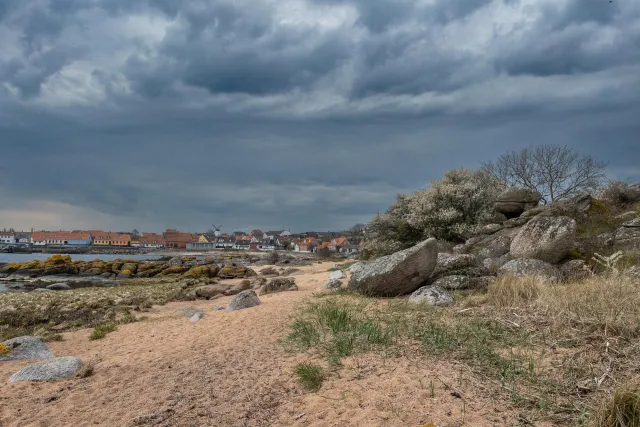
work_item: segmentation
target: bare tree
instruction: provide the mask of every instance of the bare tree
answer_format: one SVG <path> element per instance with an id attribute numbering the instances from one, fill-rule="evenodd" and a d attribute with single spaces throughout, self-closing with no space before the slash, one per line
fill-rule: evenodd
<path id="1" fill-rule="evenodd" d="M 588 155 L 581 155 L 570 147 L 557 145 L 543 145 L 527 148 L 520 151 L 512 151 L 501 156 L 495 162 L 488 162 L 482 163 L 482 169 L 489 174 L 509 186 L 525 187 L 540 192 L 546 203 L 552 202 L 570 197 L 582 192 L 593 192 L 601 184 L 605 177 L 605 169 L 608 163 L 599 161 Z"/>

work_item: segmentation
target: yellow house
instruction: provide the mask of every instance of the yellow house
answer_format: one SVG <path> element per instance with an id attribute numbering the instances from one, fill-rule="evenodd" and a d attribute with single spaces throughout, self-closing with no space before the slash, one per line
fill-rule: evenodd
<path id="1" fill-rule="evenodd" d="M 202 236 L 201 234 L 198 240 L 198 243 L 211 243 L 204 234 Z"/>
<path id="2" fill-rule="evenodd" d="M 99 235 L 94 237 L 93 244 L 97 246 L 108 246 L 111 244 L 110 237 L 109 235 Z"/>

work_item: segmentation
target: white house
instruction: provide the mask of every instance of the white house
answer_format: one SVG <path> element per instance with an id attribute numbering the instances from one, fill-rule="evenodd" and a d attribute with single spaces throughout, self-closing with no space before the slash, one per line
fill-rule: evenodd
<path id="1" fill-rule="evenodd" d="M 1 233 L 0 231 L 0 244 L 15 244 L 16 240 L 15 233 L 13 232 L 2 231 Z"/>

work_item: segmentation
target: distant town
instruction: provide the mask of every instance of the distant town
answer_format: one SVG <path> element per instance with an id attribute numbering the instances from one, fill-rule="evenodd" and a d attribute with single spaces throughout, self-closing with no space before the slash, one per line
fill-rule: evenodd
<path id="1" fill-rule="evenodd" d="M 238 231 L 228 234 L 223 232 L 217 227 L 203 233 L 182 232 L 175 229 L 167 229 L 164 233 L 140 232 L 136 230 L 129 232 L 112 232 L 100 230 L 46 231 L 17 231 L 11 228 L 0 231 L 0 248 L 8 251 L 45 248 L 70 249 L 92 248 L 115 249 L 129 248 L 198 251 L 221 250 L 259 250 L 266 251 L 283 250 L 314 253 L 323 252 L 349 254 L 357 253 L 364 242 L 365 226 L 358 224 L 348 231 L 338 232 L 307 232 L 294 234 L 287 230 L 264 231 L 256 229 L 248 233 Z"/>

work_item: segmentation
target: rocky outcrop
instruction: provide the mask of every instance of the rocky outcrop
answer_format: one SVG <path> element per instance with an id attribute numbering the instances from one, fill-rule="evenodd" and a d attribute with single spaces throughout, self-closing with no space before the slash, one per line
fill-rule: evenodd
<path id="1" fill-rule="evenodd" d="M 551 281 L 558 281 L 562 276 L 559 270 L 552 265 L 543 261 L 534 259 L 514 259 L 498 269 L 498 276 L 512 276 L 517 277 L 536 276 Z"/>
<path id="2" fill-rule="evenodd" d="M 21 381 L 49 381 L 65 379 L 72 377 L 82 366 L 82 362 L 79 358 L 67 356 L 68 357 L 58 357 L 45 360 L 28 366 L 13 374 L 9 379 L 9 383 Z"/>
<path id="3" fill-rule="evenodd" d="M 298 288 L 293 278 L 282 277 L 278 277 L 271 280 L 266 284 L 261 287 L 258 292 L 258 295 L 264 295 L 274 293 L 292 291 L 297 291 Z"/>
<path id="4" fill-rule="evenodd" d="M 433 286 L 424 286 L 413 292 L 409 298 L 409 301 L 416 303 L 426 303 L 435 306 L 445 306 L 453 304 L 454 301 L 452 295 L 443 289 Z"/>
<path id="5" fill-rule="evenodd" d="M 54 357 L 54 355 L 45 343 L 40 338 L 32 336 L 22 336 L 5 341 L 1 343 L 5 351 L 0 354 L 0 362 L 2 361 L 49 358 Z"/>
<path id="6" fill-rule="evenodd" d="M 526 224 L 515 237 L 511 243 L 510 252 L 514 258 L 527 258 L 536 259 L 551 263 L 557 263 L 566 257 L 569 250 L 573 247 L 575 240 L 577 225 L 574 219 L 567 217 L 562 217 L 539 216 Z"/>
<path id="7" fill-rule="evenodd" d="M 437 243 L 435 239 L 428 239 L 410 248 L 375 260 L 367 263 L 359 263 L 357 267 L 353 267 L 349 285 L 350 289 L 363 294 L 382 296 L 398 296 L 412 292 L 418 288 L 427 281 L 435 268 L 437 263 Z"/>
<path id="8" fill-rule="evenodd" d="M 255 291 L 251 290 L 247 290 L 241 292 L 233 297 L 231 301 L 227 307 L 227 311 L 235 311 L 250 308 L 258 305 L 261 303 Z"/>
<path id="9" fill-rule="evenodd" d="M 543 196 L 538 192 L 524 188 L 510 188 L 499 195 L 496 199 L 494 206 L 495 210 L 509 218 L 517 217 L 527 210 L 537 207 Z"/>

